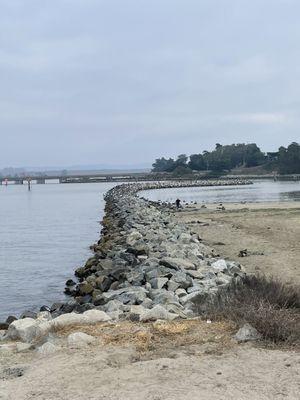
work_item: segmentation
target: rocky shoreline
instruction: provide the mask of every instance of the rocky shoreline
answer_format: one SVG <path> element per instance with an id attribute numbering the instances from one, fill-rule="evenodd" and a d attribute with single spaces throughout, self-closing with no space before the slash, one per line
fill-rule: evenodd
<path id="1" fill-rule="evenodd" d="M 185 225 L 176 223 L 173 218 L 174 206 L 152 202 L 138 196 L 138 192 L 153 189 L 181 187 L 240 185 L 248 184 L 252 182 L 241 180 L 218 181 L 160 182 L 125 184 L 114 187 L 105 196 L 106 205 L 101 238 L 93 247 L 94 255 L 81 267 L 74 272 L 78 279 L 77 283 L 71 279 L 66 282 L 65 293 L 74 297 L 65 303 L 54 303 L 49 309 L 46 305 L 41 308 L 42 315 L 29 312 L 25 312 L 20 318 L 30 320 L 46 317 L 43 313 L 47 313 L 47 320 L 52 319 L 53 323 L 64 314 L 75 313 L 84 315 L 93 309 L 96 313 L 93 318 L 114 320 L 127 319 L 134 321 L 147 321 L 160 319 L 171 320 L 178 318 L 194 317 L 194 302 L 203 303 L 206 297 L 227 286 L 234 279 L 240 279 L 245 275 L 238 263 L 226 261 L 215 254 L 214 250 L 204 245 L 198 235 Z M 8 336 L 15 337 L 16 318 L 12 317 L 0 326 L 0 329 L 8 329 Z"/>

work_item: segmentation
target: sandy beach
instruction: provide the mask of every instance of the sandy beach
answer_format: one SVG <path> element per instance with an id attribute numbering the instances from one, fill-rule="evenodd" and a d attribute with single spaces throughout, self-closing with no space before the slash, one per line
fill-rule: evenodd
<path id="1" fill-rule="evenodd" d="M 212 247 L 223 257 L 240 262 L 248 273 L 260 273 L 275 277 L 289 284 L 300 284 L 300 247 L 299 243 L 300 235 L 300 204 L 296 202 L 268 202 L 264 203 L 224 203 L 225 210 L 220 210 L 221 206 L 216 204 L 208 204 L 206 209 L 198 205 L 187 206 L 181 211 L 175 214 L 178 221 L 188 223 L 203 239 L 204 243 Z M 239 257 L 240 251 L 247 249 L 247 257 Z"/>
<path id="2" fill-rule="evenodd" d="M 100 325 L 92 327 L 74 327 L 66 332 L 60 332 L 61 338 L 71 332 L 81 331 L 93 335 L 96 339 L 95 344 L 81 349 L 62 347 L 60 351 L 53 354 L 39 354 L 32 352 L 21 353 L 14 355 L 1 356 L 0 400 L 127 400 L 175 400 L 179 399 L 196 400 L 204 398 L 211 400 L 250 400 L 299 399 L 300 379 L 300 354 L 292 351 L 270 350 L 248 343 L 239 345 L 232 339 L 233 329 L 229 324 L 214 322 L 210 324 L 199 321 L 182 321 L 170 323 L 146 324 L 140 325 L 135 323 L 123 322 L 117 325 Z"/>

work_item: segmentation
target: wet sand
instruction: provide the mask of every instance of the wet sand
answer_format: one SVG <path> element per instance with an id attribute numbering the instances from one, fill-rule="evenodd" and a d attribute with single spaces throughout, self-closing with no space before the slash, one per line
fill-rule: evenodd
<path id="1" fill-rule="evenodd" d="M 261 273 L 275 277 L 289 284 L 300 284 L 300 202 L 269 202 L 267 203 L 224 203 L 225 210 L 217 209 L 220 205 L 210 204 L 205 208 L 201 208 L 201 205 L 191 205 L 176 213 L 176 217 L 179 221 L 187 223 L 203 238 L 203 242 L 214 248 L 222 257 L 240 262 L 248 273 Z M 239 257 L 240 251 L 247 249 L 248 254 L 246 257 Z"/>

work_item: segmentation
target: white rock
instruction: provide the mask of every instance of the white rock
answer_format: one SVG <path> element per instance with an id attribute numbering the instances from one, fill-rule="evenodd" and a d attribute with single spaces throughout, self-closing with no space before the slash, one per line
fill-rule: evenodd
<path id="1" fill-rule="evenodd" d="M 100 322 L 106 322 L 110 320 L 112 320 L 111 319 L 108 314 L 107 314 L 103 311 L 102 311 L 94 309 L 93 310 L 89 310 L 83 313 L 83 315 L 87 320 L 87 322 L 85 323 L 92 324 Z"/>
<path id="2" fill-rule="evenodd" d="M 50 323 L 51 324 L 51 328 L 60 328 L 71 325 L 81 324 L 85 324 L 86 322 L 86 316 L 85 318 L 83 314 L 72 313 L 69 313 L 58 316 L 58 317 L 53 319 Z"/>
<path id="3" fill-rule="evenodd" d="M 221 259 L 217 261 L 213 263 L 212 263 L 211 267 L 218 271 L 221 271 L 222 272 L 227 270 L 227 264 L 225 260 L 223 259 Z"/>
<path id="4" fill-rule="evenodd" d="M 180 298 L 187 295 L 187 294 L 186 290 L 182 289 L 183 288 L 178 288 L 175 292 L 176 295 Z"/>
<path id="5" fill-rule="evenodd" d="M 16 340 L 20 340 L 27 343 L 31 342 L 43 334 L 39 326 L 39 322 L 31 318 L 25 318 L 23 319 L 17 320 L 11 323 L 7 331 L 7 333 L 6 337 L 9 339 Z"/>
<path id="6" fill-rule="evenodd" d="M 95 341 L 95 338 L 93 336 L 86 334 L 82 332 L 76 332 L 71 334 L 70 334 L 67 339 L 68 345 L 73 348 L 79 348 L 86 347 L 91 344 Z"/>
<path id="7" fill-rule="evenodd" d="M 159 319 L 166 320 L 173 320 L 179 317 L 177 316 L 179 315 L 168 312 L 165 308 L 160 305 L 157 305 L 151 309 L 146 309 L 140 316 L 140 321 L 146 322 L 147 321 L 155 321 Z"/>
<path id="8" fill-rule="evenodd" d="M 49 342 L 47 342 L 43 344 L 43 345 L 39 347 L 37 351 L 41 354 L 46 355 L 52 354 L 59 350 L 59 348 L 53 344 Z"/>
<path id="9" fill-rule="evenodd" d="M 51 328 L 49 329 L 57 328 L 61 328 L 67 326 L 73 325 L 77 325 L 94 324 L 100 322 L 105 322 L 111 320 L 108 314 L 103 311 L 97 310 L 88 310 L 82 314 L 70 313 L 64 314 L 45 324 L 50 324 Z"/>

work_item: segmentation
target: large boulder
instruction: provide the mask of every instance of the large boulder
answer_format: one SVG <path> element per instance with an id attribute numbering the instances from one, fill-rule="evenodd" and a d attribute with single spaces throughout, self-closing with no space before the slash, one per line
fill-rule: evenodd
<path id="1" fill-rule="evenodd" d="M 94 324 L 100 322 L 106 322 L 112 319 L 103 311 L 99 310 L 92 309 L 94 310 L 89 310 L 84 312 L 83 314 L 79 314 L 73 313 L 64 314 L 56 318 L 51 321 L 51 328 L 61 328 L 72 325 L 77 325 Z"/>
<path id="2" fill-rule="evenodd" d="M 31 342 L 37 338 L 42 335 L 43 332 L 40 326 L 40 323 L 34 319 L 30 318 L 26 318 L 18 320 L 11 323 L 7 331 L 6 338 L 14 340 L 20 340 L 28 343 Z"/>
<path id="3" fill-rule="evenodd" d="M 86 320 L 86 324 L 93 324 L 101 322 L 106 322 L 111 320 L 111 318 L 105 312 L 100 310 L 92 309 L 93 310 L 89 310 L 83 313 L 83 315 Z"/>

